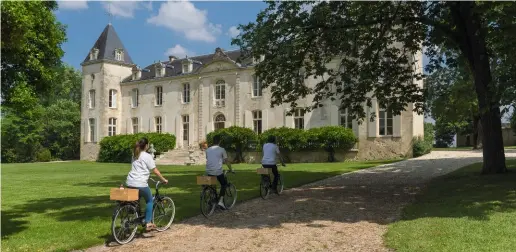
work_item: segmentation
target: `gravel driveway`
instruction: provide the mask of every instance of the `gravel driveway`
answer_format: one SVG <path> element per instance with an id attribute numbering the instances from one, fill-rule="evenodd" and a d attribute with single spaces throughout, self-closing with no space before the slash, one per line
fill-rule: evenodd
<path id="1" fill-rule="evenodd" d="M 92 248 L 86 251 L 246 251 L 390 251 L 383 246 L 382 237 L 387 228 L 387 224 L 397 219 L 403 207 L 411 201 L 424 183 L 430 179 L 469 164 L 481 161 L 482 152 L 464 151 L 435 151 L 428 155 L 396 163 L 345 174 L 286 191 L 280 196 L 273 195 L 267 200 L 257 199 L 238 204 L 230 211 L 216 212 L 210 220 L 198 216 L 176 224 L 167 232 L 153 234 L 149 237 L 135 239 L 132 243 L 122 246 L 111 245 Z M 506 157 L 515 158 L 516 154 L 515 150 L 506 150 Z"/>

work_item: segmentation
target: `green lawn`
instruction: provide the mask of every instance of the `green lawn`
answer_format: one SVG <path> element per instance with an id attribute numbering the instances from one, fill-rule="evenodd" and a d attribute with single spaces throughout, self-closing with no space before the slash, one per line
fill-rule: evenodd
<path id="1" fill-rule="evenodd" d="M 3 251 L 66 251 L 83 248 L 104 243 L 110 236 L 110 220 L 114 205 L 109 199 L 109 189 L 123 183 L 130 168 L 130 164 L 115 164 L 84 162 L 69 162 L 65 163 L 2 164 L 1 226 Z M 169 180 L 169 185 L 163 187 L 163 193 L 172 197 L 176 205 L 176 222 L 186 218 L 200 214 L 199 207 L 200 186 L 196 185 L 195 177 L 203 172 L 204 168 L 200 166 L 159 166 L 160 170 Z M 393 161 L 378 161 L 376 162 L 361 162 L 310 164 L 291 164 L 280 169 L 284 177 L 287 188 L 297 186 L 343 173 L 374 166 Z M 239 201 L 258 197 L 259 176 L 254 172 L 258 165 L 235 165 L 236 174 L 231 174 L 230 179 L 238 187 Z"/>
<path id="2" fill-rule="evenodd" d="M 436 151 L 465 151 L 472 150 L 472 147 L 449 147 L 447 148 L 434 148 L 431 150 Z M 516 146 L 506 146 L 503 148 L 508 149 L 516 149 Z"/>
<path id="3" fill-rule="evenodd" d="M 479 175 L 481 164 L 476 164 L 468 166 L 450 174 L 436 179 L 430 183 L 428 188 L 418 197 L 415 203 L 407 207 L 404 211 L 402 220 L 391 224 L 385 238 L 387 245 L 397 251 L 416 251 L 420 252 L 429 251 L 445 252 L 450 251 L 515 251 L 516 217 L 516 160 L 507 160 L 508 167 L 513 172 L 503 175 Z"/>

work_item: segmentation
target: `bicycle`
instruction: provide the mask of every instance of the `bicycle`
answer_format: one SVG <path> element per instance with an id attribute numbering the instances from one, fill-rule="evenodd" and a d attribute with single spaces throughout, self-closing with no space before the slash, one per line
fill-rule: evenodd
<path id="1" fill-rule="evenodd" d="M 207 184 L 202 184 L 202 189 L 200 197 L 200 203 L 201 213 L 207 218 L 212 215 L 218 203 L 218 195 L 216 186 L 217 182 L 216 180 Z M 227 176 L 228 170 L 224 170 L 224 176 L 227 182 L 226 192 L 223 201 L 226 209 L 228 210 L 232 208 L 235 204 L 237 199 L 237 191 L 235 185 L 230 182 Z M 236 172 L 232 171 L 233 175 Z M 209 177 L 214 177 L 213 175 Z"/>
<path id="2" fill-rule="evenodd" d="M 138 225 L 145 226 L 145 215 L 140 206 L 140 198 L 136 201 L 118 201 L 113 214 L 111 227 L 112 235 L 116 242 L 122 245 L 132 241 L 136 233 Z M 160 232 L 167 230 L 171 225 L 175 216 L 175 205 L 173 201 L 170 197 L 160 195 L 159 190 L 160 181 L 156 181 L 151 178 L 149 179 L 156 183 L 155 190 L 155 194 L 153 197 L 153 206 L 152 221 L 156 226 L 156 230 Z M 120 227 L 117 228 L 117 218 L 120 217 Z M 166 217 L 166 212 L 170 212 L 170 217 Z M 162 217 L 164 221 L 163 226 L 161 223 Z M 167 203 L 168 207 L 164 207 Z M 127 216 L 123 214 L 127 212 Z"/>
<path id="3" fill-rule="evenodd" d="M 271 181 L 272 168 L 263 168 L 263 165 L 262 167 L 257 169 L 257 173 L 261 175 L 260 188 L 260 195 L 262 199 L 267 199 L 270 193 L 270 192 L 273 188 L 273 184 Z M 278 194 L 281 194 L 284 188 L 284 185 L 283 180 L 281 174 L 278 174 L 278 178 L 277 191 Z M 262 169 L 266 169 L 266 172 L 260 171 Z M 282 166 L 285 167 L 284 163 Z"/>

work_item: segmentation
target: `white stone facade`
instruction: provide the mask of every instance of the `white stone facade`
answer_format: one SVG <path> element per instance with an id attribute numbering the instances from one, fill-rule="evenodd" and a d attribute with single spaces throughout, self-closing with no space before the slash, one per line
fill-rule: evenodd
<path id="1" fill-rule="evenodd" d="M 355 120 L 347 122 L 341 117 L 336 103 L 327 102 L 327 106 L 307 113 L 302 116 L 286 116 L 288 105 L 270 108 L 270 90 L 264 89 L 260 96 L 258 91 L 253 91 L 253 66 L 242 67 L 219 50 L 213 55 L 191 58 L 211 58 L 194 70 L 187 60 L 177 60 L 171 57 L 169 63 L 180 61 L 186 73 L 172 76 L 159 68 L 166 68 L 166 62 L 151 65 L 142 76 L 142 70 L 126 63 L 110 60 L 90 61 L 83 64 L 83 92 L 81 116 L 81 160 L 97 160 L 100 140 L 110 134 L 130 134 L 137 132 L 155 132 L 159 131 L 174 134 L 177 138 L 176 148 L 186 148 L 190 146 L 198 146 L 199 142 L 205 140 L 205 136 L 217 127 L 242 126 L 256 130 L 261 121 L 261 131 L 276 127 L 302 127 L 306 129 L 328 125 L 349 125 L 359 139 L 357 155 L 363 159 L 388 158 L 411 155 L 411 144 L 413 136 L 423 136 L 423 116 L 412 112 L 412 104 L 399 116 L 392 117 L 392 131 L 389 125 L 388 132 L 381 132 L 379 118 L 372 122 L 366 120 L 360 126 Z M 373 108 L 367 108 L 368 113 L 375 112 L 378 117 L 378 105 L 373 101 Z M 311 96 L 299 102 L 300 106 L 311 104 Z M 307 78 L 306 85 L 316 85 L 316 80 Z M 110 90 L 116 90 L 116 98 L 110 97 Z M 418 61 L 422 62 L 422 55 L 417 55 Z M 90 99 L 92 89 L 95 97 Z M 90 107 L 92 99 L 96 105 Z M 261 113 L 261 120 L 257 118 Z"/>

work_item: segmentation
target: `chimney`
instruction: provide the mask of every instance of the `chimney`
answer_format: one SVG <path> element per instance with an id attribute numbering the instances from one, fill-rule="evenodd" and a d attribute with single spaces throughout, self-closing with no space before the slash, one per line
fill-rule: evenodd
<path id="1" fill-rule="evenodd" d="M 169 58 L 169 63 L 175 62 L 174 61 L 178 58 L 176 56 L 170 55 Z"/>

